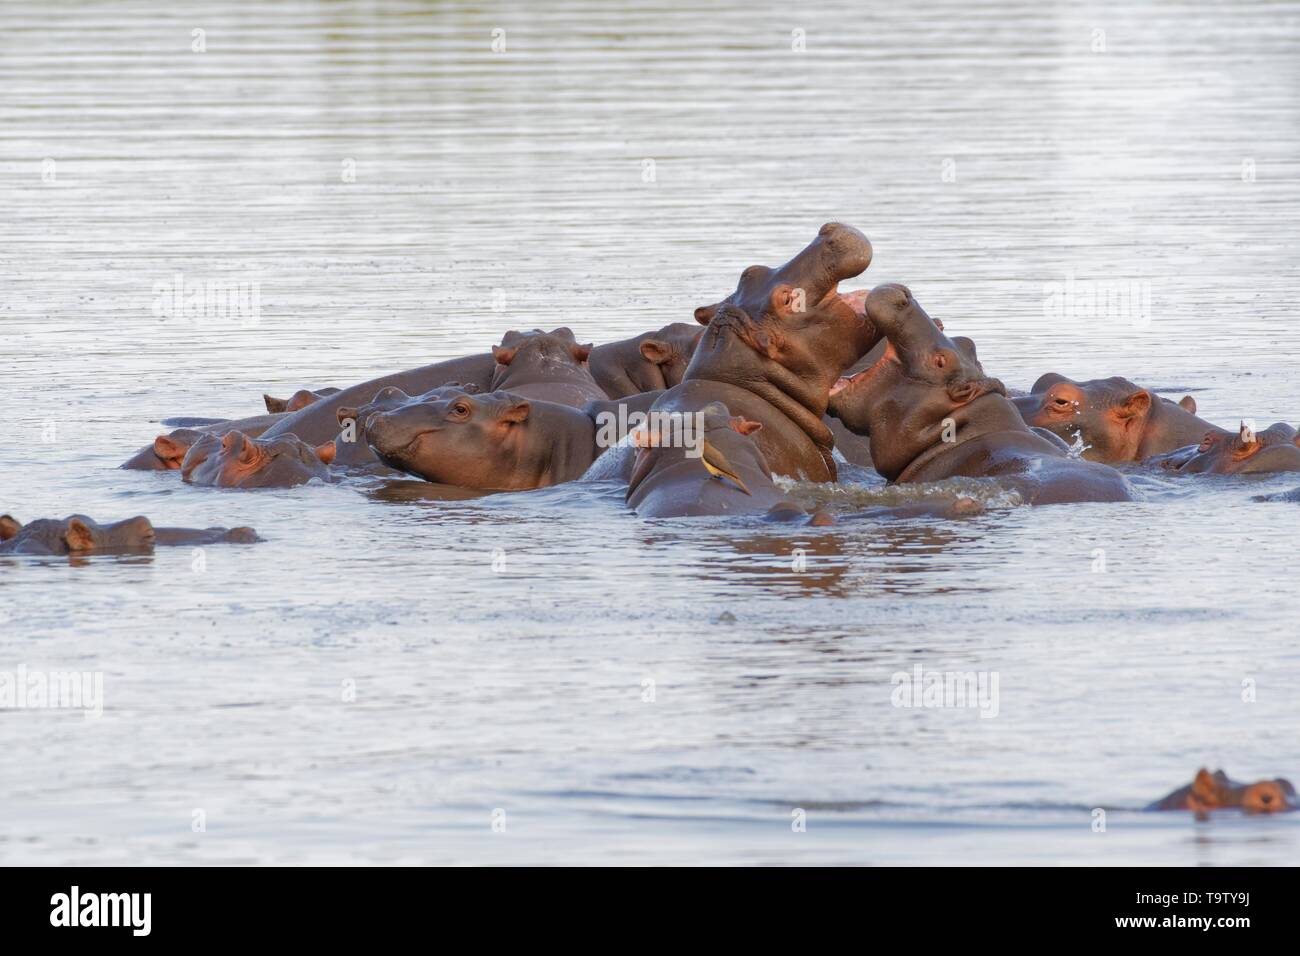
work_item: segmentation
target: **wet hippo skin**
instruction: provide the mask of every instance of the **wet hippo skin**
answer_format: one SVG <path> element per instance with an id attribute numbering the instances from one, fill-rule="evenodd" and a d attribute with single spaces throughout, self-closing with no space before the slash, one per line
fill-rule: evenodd
<path id="1" fill-rule="evenodd" d="M 8 515 L 0 515 L 0 554 L 56 555 L 126 553 L 152 550 L 155 545 L 183 545 L 194 546 L 218 543 L 253 543 L 260 540 L 253 529 L 247 527 L 198 529 L 176 528 L 155 528 L 147 517 L 139 516 L 112 523 L 101 524 L 84 515 L 72 515 L 62 519 L 39 519 L 24 525 Z"/>
<path id="2" fill-rule="evenodd" d="M 633 433 L 632 444 L 638 448 L 625 500 L 639 516 L 652 518 L 765 514 L 783 520 L 806 518 L 806 513 L 787 499 L 771 480 L 771 471 L 754 437 L 762 425 L 731 414 L 724 404 L 715 402 L 704 407 L 690 422 L 690 431 L 684 430 L 684 419 L 653 420 Z M 674 438 L 690 438 L 689 446 L 680 441 L 674 442 Z"/>
<path id="3" fill-rule="evenodd" d="M 1255 433 L 1244 423 L 1236 434 L 1215 429 L 1205 434 L 1198 445 L 1190 445 L 1150 459 L 1146 463 L 1187 474 L 1257 474 L 1300 471 L 1300 439 L 1295 428 L 1285 423 L 1276 423 L 1263 431 Z"/>
<path id="4" fill-rule="evenodd" d="M 379 390 L 392 385 L 411 395 L 417 395 L 450 382 L 473 383 L 485 391 L 490 388 L 496 362 L 491 353 L 484 353 L 423 366 L 387 375 L 352 386 L 317 401 L 300 411 L 289 414 L 263 434 L 266 438 L 290 432 L 310 444 L 317 445 L 331 441 L 338 432 L 337 409 L 341 407 L 358 407 L 370 402 Z"/>
<path id="5" fill-rule="evenodd" d="M 713 402 L 721 402 L 731 413 L 764 426 L 756 434 L 760 450 L 775 474 L 818 481 L 834 481 L 833 434 L 823 422 L 832 383 L 877 342 L 878 334 L 861 310 L 862 295 L 840 295 L 838 283 L 861 273 L 870 265 L 871 247 L 866 237 L 850 226 L 828 222 L 809 246 L 777 270 L 755 265 L 744 271 L 735 292 L 724 301 L 695 310 L 697 322 L 707 325 L 681 383 L 663 394 L 654 407 L 657 412 L 696 412 Z"/>
<path id="6" fill-rule="evenodd" d="M 493 349 L 496 365 L 490 387 L 490 391 L 505 391 L 526 399 L 536 399 L 579 408 L 592 401 L 606 400 L 608 396 L 595 380 L 587 364 L 592 348 L 591 344 L 579 344 L 569 328 L 561 328 L 548 332 L 539 330 L 507 332 Z"/>
<path id="7" fill-rule="evenodd" d="M 156 437 L 153 443 L 140 449 L 119 468 L 133 470 L 178 470 L 189 448 L 204 434 L 222 435 L 237 430 L 254 437 L 259 436 L 285 416 L 277 414 L 264 414 L 244 419 L 222 420 L 210 425 L 188 428 L 178 428 L 167 434 Z"/>
<path id="8" fill-rule="evenodd" d="M 267 412 L 273 413 L 294 412 L 307 407 L 322 398 L 336 394 L 341 390 L 334 387 L 323 387 L 316 389 L 300 389 L 287 399 L 279 399 L 266 394 L 262 395 Z"/>
<path id="9" fill-rule="evenodd" d="M 369 415 L 366 422 L 367 440 L 381 463 L 432 482 L 468 488 L 501 491 L 529 490 L 580 478 L 597 456 L 595 424 L 582 410 L 555 403 L 528 400 L 508 392 L 474 394 L 450 385 L 411 398 L 394 408 Z"/>
<path id="10" fill-rule="evenodd" d="M 1118 377 L 1077 382 L 1057 373 L 1048 373 L 1038 379 L 1028 395 L 1011 399 L 1027 424 L 1046 429 L 1071 444 L 1081 440 L 1083 457 L 1093 461 L 1110 462 L 1138 462 L 1199 441 L 1209 431 L 1223 431 L 1211 423 L 1196 416 L 1194 402 L 1189 396 L 1178 403 L 1166 400 L 1124 378 Z"/>
<path id="11" fill-rule="evenodd" d="M 610 399 L 615 399 L 646 392 L 666 390 L 680 383 L 703 331 L 699 326 L 686 323 L 673 323 L 658 330 L 592 348 L 588 363 L 593 378 Z"/>
<path id="12" fill-rule="evenodd" d="M 332 449 L 316 449 L 291 434 L 267 438 L 254 438 L 237 431 L 231 431 L 222 436 L 204 435 L 190 448 L 181 466 L 182 479 L 189 484 L 227 488 L 279 488 L 297 486 L 316 478 L 328 482 L 333 479 L 321 455 L 331 457 Z"/>
<path id="13" fill-rule="evenodd" d="M 893 483 L 935 481 L 952 477 L 996 477 L 1034 504 L 1086 501 L 1129 501 L 1127 484 L 1117 471 L 1104 465 L 1071 459 L 1054 443 L 1030 430 L 1006 396 L 1001 381 L 987 377 L 971 350 L 958 347 L 923 310 L 903 285 L 884 285 L 872 291 L 866 303 L 867 315 L 889 342 L 874 366 L 836 384 L 830 408 L 851 430 L 872 434 L 871 450 L 877 471 Z"/>
<path id="14" fill-rule="evenodd" d="M 1259 781 L 1252 784 L 1242 784 L 1231 781 L 1222 770 L 1210 773 L 1207 768 L 1200 768 L 1192 783 L 1176 790 L 1146 808 L 1150 810 L 1189 810 L 1202 814 L 1214 809 L 1239 808 L 1248 813 L 1270 813 L 1296 810 L 1296 790 L 1288 780 L 1282 779 Z"/>

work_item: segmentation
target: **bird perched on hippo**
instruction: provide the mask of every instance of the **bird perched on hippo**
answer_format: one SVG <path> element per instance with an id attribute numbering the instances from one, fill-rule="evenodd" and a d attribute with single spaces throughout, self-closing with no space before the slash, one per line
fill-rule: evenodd
<path id="1" fill-rule="evenodd" d="M 833 382 L 876 343 L 879 335 L 860 308 L 862 297 L 841 295 L 838 283 L 861 274 L 871 264 L 871 244 L 859 230 L 840 223 L 826 223 L 805 249 L 778 269 L 754 265 L 743 271 L 735 291 L 723 301 L 696 309 L 696 321 L 706 326 L 680 384 L 666 391 L 653 406 L 656 412 L 696 413 L 713 402 L 722 402 L 732 413 L 764 426 L 757 436 L 759 447 L 774 473 L 822 482 L 836 479 L 832 434 L 823 420 Z"/>
<path id="2" fill-rule="evenodd" d="M 770 468 L 754 438 L 763 425 L 731 414 L 726 405 L 715 401 L 692 415 L 668 413 L 652 417 L 630 435 L 631 444 L 638 449 L 625 499 L 639 516 L 652 518 L 760 514 L 776 520 L 807 518 L 805 510 L 790 502 L 772 481 Z M 828 516 L 818 515 L 815 523 L 829 523 Z"/>
<path id="3" fill-rule="evenodd" d="M 892 284 L 875 288 L 866 300 L 866 316 L 889 342 L 874 366 L 836 383 L 829 407 L 850 430 L 871 434 L 871 450 L 877 471 L 894 483 L 936 481 L 953 477 L 996 477 L 1033 504 L 1131 500 L 1125 478 L 1108 466 L 1069 458 L 1060 445 L 1031 430 L 1008 399 L 1001 381 L 987 376 L 971 350 L 958 347 L 923 310 L 905 286 Z"/>

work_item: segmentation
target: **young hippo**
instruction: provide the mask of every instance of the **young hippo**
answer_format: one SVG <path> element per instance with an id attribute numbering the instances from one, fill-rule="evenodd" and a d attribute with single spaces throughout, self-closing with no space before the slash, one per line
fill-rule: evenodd
<path id="1" fill-rule="evenodd" d="M 1033 504 L 1090 501 L 1123 501 L 1131 499 L 1123 476 L 1108 466 L 1071 459 L 1059 445 L 1029 429 L 1007 397 L 1001 381 L 987 377 L 972 352 L 959 348 L 915 301 L 907 287 L 890 284 L 874 289 L 865 306 L 869 318 L 889 341 L 877 364 L 836 384 L 830 408 L 850 430 L 869 432 L 876 471 L 894 483 L 933 481 L 954 477 L 997 477 Z"/>
<path id="2" fill-rule="evenodd" d="M 483 490 L 506 491 L 534 489 L 579 478 L 593 462 L 597 454 L 594 420 L 576 408 L 544 401 L 529 401 L 508 392 L 473 394 L 461 388 L 448 386 L 413 397 L 394 408 L 369 414 L 366 423 L 367 442 L 382 463 L 431 482 Z"/>
<path id="3" fill-rule="evenodd" d="M 771 480 L 770 469 L 753 436 L 763 425 L 731 414 L 724 404 L 714 401 L 692 415 L 654 415 L 645 425 L 631 433 L 631 442 L 638 450 L 625 499 L 640 517 L 673 517 L 763 514 L 782 521 L 808 517 L 805 511 L 787 500 Z"/>
<path id="4" fill-rule="evenodd" d="M 1214 425 L 1196 416 L 1196 402 L 1189 396 L 1176 403 L 1161 398 L 1126 379 L 1118 377 L 1076 382 L 1054 372 L 1038 378 L 1029 395 L 1012 400 L 1027 424 L 1045 429 L 1071 443 L 1082 440 L 1084 459 L 1103 462 L 1136 462 L 1197 442 L 1207 431 L 1218 430 Z"/>
<path id="5" fill-rule="evenodd" d="M 263 398 L 267 411 L 271 413 L 285 413 L 298 411 L 309 406 L 322 398 L 339 393 L 340 389 L 333 387 L 322 387 L 314 390 L 304 389 L 297 390 L 289 399 L 278 399 L 264 393 Z"/>
<path id="6" fill-rule="evenodd" d="M 191 446 L 205 434 L 221 435 L 237 430 L 254 437 L 261 435 L 286 416 L 279 414 L 265 414 L 244 419 L 232 420 L 222 420 L 208 426 L 178 428 L 167 434 L 157 436 L 152 444 L 144 447 L 119 467 L 132 470 L 178 470 Z"/>
<path id="7" fill-rule="evenodd" d="M 1205 434 L 1199 445 L 1185 447 L 1151 459 L 1151 463 L 1183 473 L 1254 474 L 1300 471 L 1300 437 L 1292 426 L 1278 422 L 1261 432 L 1255 432 L 1244 423 L 1237 434 L 1229 433 L 1216 429 Z"/>
<path id="8" fill-rule="evenodd" d="M 588 402 L 604 400 L 608 397 L 593 377 L 587 363 L 593 347 L 577 343 L 572 331 L 567 328 L 559 328 L 549 332 L 534 330 L 525 332 L 509 331 L 503 336 L 501 344 L 493 347 L 493 355 L 497 364 L 489 390 L 509 392 L 522 398 L 539 400 L 581 408 Z"/>
<path id="9" fill-rule="evenodd" d="M 392 410 L 412 400 L 412 396 L 392 385 L 379 390 L 370 402 L 356 408 L 340 407 L 336 412 L 341 431 L 327 447 L 327 455 L 332 453 L 329 463 L 336 468 L 392 472 L 388 467 L 382 464 L 368 442 L 367 424 L 371 415 L 377 412 Z M 468 394 L 477 394 L 480 390 L 474 383 L 448 383 L 447 388 L 458 388 Z"/>
<path id="10" fill-rule="evenodd" d="M 680 382 L 692 356 L 703 330 L 687 323 L 674 323 L 656 331 L 594 347 L 591 351 L 588 362 L 593 379 L 612 400 L 641 393 L 669 389 Z"/>
<path id="11" fill-rule="evenodd" d="M 254 438 L 236 430 L 222 436 L 204 435 L 190 448 L 181 466 L 182 479 L 187 483 L 206 486 L 233 488 L 277 488 L 297 486 L 316 478 L 326 481 L 332 480 L 326 460 L 332 458 L 332 449 L 315 449 L 293 435 L 281 435 L 274 438 Z"/>
<path id="12" fill-rule="evenodd" d="M 862 311 L 862 295 L 840 295 L 839 282 L 858 275 L 870 265 L 872 250 L 868 239 L 856 229 L 839 223 L 826 223 L 806 248 L 779 269 L 753 265 L 742 273 L 735 292 L 722 302 L 695 310 L 696 321 L 707 326 L 681 383 L 664 393 L 654 407 L 656 411 L 692 413 L 719 401 L 734 414 L 764 426 L 755 436 L 761 452 L 775 474 L 824 482 L 836 479 L 832 432 L 823 421 L 830 389 L 839 376 L 875 344 L 879 336 Z"/>
<path id="13" fill-rule="evenodd" d="M 1191 784 L 1174 791 L 1162 799 L 1148 806 L 1147 810 L 1192 810 L 1201 816 L 1213 809 L 1238 808 L 1250 814 L 1283 812 L 1296 809 L 1296 790 L 1288 780 L 1279 778 L 1246 785 L 1231 781 L 1221 769 L 1212 774 L 1206 768 L 1200 768 Z"/>
<path id="14" fill-rule="evenodd" d="M 216 543 L 253 543 L 261 540 L 253 529 L 249 527 L 196 529 L 176 528 L 154 528 L 148 518 L 139 516 L 108 524 L 100 524 L 84 515 L 73 515 L 63 519 L 39 519 L 24 525 L 6 514 L 0 517 L 0 553 L 38 555 L 81 555 L 149 551 L 156 545 L 200 545 Z"/>
<path id="15" fill-rule="evenodd" d="M 341 407 L 358 407 L 369 402 L 379 390 L 392 385 L 411 395 L 417 395 L 450 382 L 473 383 L 485 391 L 489 388 L 497 364 L 491 353 L 482 353 L 402 371 L 366 381 L 325 397 L 298 411 L 285 415 L 282 421 L 268 429 L 264 437 L 273 437 L 291 433 L 314 445 L 329 442 L 338 432 L 337 409 Z"/>

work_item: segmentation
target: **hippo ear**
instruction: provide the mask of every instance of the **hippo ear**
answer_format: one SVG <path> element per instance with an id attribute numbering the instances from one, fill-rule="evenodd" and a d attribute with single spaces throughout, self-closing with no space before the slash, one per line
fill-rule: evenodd
<path id="1" fill-rule="evenodd" d="M 0 516 L 0 542 L 6 541 L 15 536 L 22 527 L 21 523 L 8 514 L 4 514 Z"/>
<path id="2" fill-rule="evenodd" d="M 730 418 L 729 423 L 730 427 L 739 434 L 747 436 L 756 432 L 762 428 L 762 423 L 746 419 L 741 416 L 735 416 Z"/>
<path id="3" fill-rule="evenodd" d="M 772 290 L 769 300 L 771 310 L 778 316 L 784 319 L 806 312 L 808 308 L 805 290 L 793 287 L 787 284 L 781 284 Z"/>
<path id="4" fill-rule="evenodd" d="M 575 344 L 570 347 L 570 351 L 575 361 L 581 364 L 585 364 L 589 359 L 593 346 L 590 342 L 586 344 Z"/>
<path id="5" fill-rule="evenodd" d="M 502 346 L 493 346 L 492 353 L 497 364 L 504 366 L 508 366 L 514 358 L 517 352 L 517 348 Z"/>
<path id="6" fill-rule="evenodd" d="M 314 449 L 318 458 L 326 465 L 332 464 L 336 456 L 336 443 L 332 440 L 328 442 L 317 446 Z"/>
<path id="7" fill-rule="evenodd" d="M 90 528 L 78 517 L 74 517 L 69 520 L 63 536 L 66 544 L 70 551 L 81 551 L 90 550 L 94 545 L 94 536 Z"/>
<path id="8" fill-rule="evenodd" d="M 654 365 L 663 365 L 670 361 L 673 353 L 670 345 L 662 340 L 653 338 L 644 340 L 639 347 L 640 353 L 645 360 Z"/>
<path id="9" fill-rule="evenodd" d="M 694 317 L 697 322 L 702 325 L 708 325 L 721 307 L 722 303 L 715 303 L 715 304 L 698 307 L 694 312 Z"/>
<path id="10" fill-rule="evenodd" d="M 1194 398 L 1189 395 L 1185 395 L 1176 403 L 1186 411 L 1190 413 L 1195 414 L 1197 410 L 1197 404 Z"/>
<path id="11" fill-rule="evenodd" d="M 268 413 L 281 413 L 287 410 L 288 400 L 284 399 L 276 398 L 264 393 L 263 398 Z"/>
<path id="12" fill-rule="evenodd" d="M 359 414 L 359 409 L 355 407 L 345 406 L 340 406 L 336 412 L 336 420 L 341 427 L 349 420 L 355 421 Z"/>
<path id="13" fill-rule="evenodd" d="M 1117 416 L 1122 420 L 1128 421 L 1140 417 L 1145 417 L 1153 403 L 1152 395 L 1145 390 L 1138 390 L 1127 397 L 1116 409 Z"/>
<path id="14" fill-rule="evenodd" d="M 179 467 L 179 463 L 185 456 L 191 446 L 192 442 L 169 435 L 158 435 L 154 441 L 154 451 L 157 457 L 171 467 L 175 462 L 175 467 Z"/>
<path id="15" fill-rule="evenodd" d="M 1045 392 L 1054 385 L 1060 382 L 1069 381 L 1066 376 L 1054 372 L 1042 375 L 1033 385 L 1030 390 L 1031 394 Z"/>
<path id="16" fill-rule="evenodd" d="M 530 403 L 526 401 L 518 401 L 502 412 L 499 418 L 504 422 L 511 424 L 520 424 L 524 422 L 528 419 L 531 409 Z"/>

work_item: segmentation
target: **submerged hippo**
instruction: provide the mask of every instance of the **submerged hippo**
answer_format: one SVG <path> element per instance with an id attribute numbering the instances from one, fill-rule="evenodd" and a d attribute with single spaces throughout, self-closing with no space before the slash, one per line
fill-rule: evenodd
<path id="1" fill-rule="evenodd" d="M 1276 423 L 1263 431 L 1255 432 L 1244 423 L 1236 434 L 1216 429 L 1205 434 L 1199 445 L 1191 445 L 1151 459 L 1150 463 L 1183 473 L 1254 474 L 1300 471 L 1300 439 L 1295 428 L 1285 423 Z"/>
<path id="2" fill-rule="evenodd" d="M 530 401 L 506 391 L 475 394 L 451 385 L 412 397 L 388 410 L 369 414 L 366 423 L 367 442 L 382 463 L 431 482 L 484 490 L 507 491 L 533 489 L 577 479 L 586 471 L 598 454 L 593 418 L 576 408 L 544 401 Z"/>
<path id="3" fill-rule="evenodd" d="M 296 412 L 313 404 L 321 399 L 340 392 L 340 388 L 330 387 L 324 387 L 316 389 L 300 389 L 287 399 L 279 399 L 266 394 L 263 395 L 265 407 L 269 413 L 277 413 Z"/>
<path id="4" fill-rule="evenodd" d="M 694 414 L 653 416 L 650 421 L 632 433 L 631 442 L 638 449 L 625 500 L 640 517 L 670 517 L 763 514 L 783 520 L 808 517 L 802 509 L 788 501 L 772 481 L 769 467 L 754 437 L 763 425 L 734 415 L 721 402 L 713 402 Z"/>
<path id="5" fill-rule="evenodd" d="M 337 410 L 341 407 L 358 407 L 371 401 L 378 391 L 391 385 L 413 396 L 452 382 L 473 383 L 483 390 L 489 390 L 497 362 L 491 353 L 483 353 L 423 366 L 375 378 L 327 396 L 298 411 L 287 415 L 264 433 L 266 438 L 291 433 L 314 446 L 328 442 L 338 434 Z"/>
<path id="6" fill-rule="evenodd" d="M 673 323 L 659 330 L 592 348 L 588 362 L 592 376 L 609 398 L 616 399 L 641 393 L 668 389 L 680 383 L 703 331 L 699 326 L 686 323 Z"/>
<path id="7" fill-rule="evenodd" d="M 1214 425 L 1196 416 L 1196 403 L 1189 395 L 1177 403 L 1166 400 L 1122 377 L 1077 382 L 1056 373 L 1050 373 L 1039 378 L 1028 395 L 1012 400 L 1027 424 L 1048 430 L 1068 443 L 1082 442 L 1082 457 L 1099 462 L 1137 462 L 1199 441 L 1207 431 L 1218 430 Z"/>
<path id="8" fill-rule="evenodd" d="M 231 420 L 220 420 L 206 426 L 178 428 L 167 434 L 157 436 L 152 444 L 141 448 L 119 468 L 132 470 L 178 470 L 191 446 L 205 434 L 220 435 L 237 430 L 254 437 L 261 435 L 285 416 L 279 414 L 266 414 L 243 419 Z"/>
<path id="9" fill-rule="evenodd" d="M 877 342 L 878 334 L 861 310 L 862 296 L 840 295 L 838 283 L 861 273 L 871 264 L 871 244 L 861 232 L 847 225 L 828 222 L 806 248 L 779 269 L 753 265 L 742 273 L 735 292 L 722 302 L 697 309 L 694 317 L 706 327 L 681 383 L 665 392 L 653 408 L 663 412 L 697 412 L 713 402 L 721 402 L 734 414 L 763 426 L 755 438 L 773 473 L 816 481 L 834 481 L 833 435 L 823 420 L 832 383 Z"/>
<path id="10" fill-rule="evenodd" d="M 331 475 L 323 458 L 332 458 L 332 448 L 316 449 L 290 434 L 267 438 L 254 438 L 236 430 L 222 436 L 204 435 L 191 447 L 182 464 L 182 478 L 187 483 L 214 487 L 243 488 L 291 487 L 303 484 L 315 478 L 330 482 Z"/>
<path id="11" fill-rule="evenodd" d="M 958 476 L 999 478 L 1033 504 L 1087 501 L 1125 501 L 1131 498 L 1124 478 L 1109 466 L 1070 459 L 1060 445 L 1030 430 L 1006 396 L 1002 382 L 987 376 L 971 352 L 958 348 L 920 306 L 906 287 L 893 284 L 876 287 L 866 301 L 867 317 L 887 337 L 888 345 L 875 365 L 837 383 L 830 408 L 851 430 L 871 433 L 871 450 L 877 471 L 893 483 L 935 481 Z"/>
<path id="12" fill-rule="evenodd" d="M 39 519 L 24 525 L 7 514 L 0 517 L 0 554 L 56 555 L 135 552 L 152 550 L 155 545 L 187 545 L 194 546 L 218 543 L 253 543 L 261 540 L 253 529 L 249 527 L 196 529 L 178 528 L 155 528 L 147 517 L 139 516 L 108 524 L 101 524 L 84 515 L 73 515 L 63 519 Z"/>
<path id="13" fill-rule="evenodd" d="M 579 344 L 569 328 L 559 328 L 549 332 L 534 330 L 523 332 L 509 330 L 492 350 L 497 365 L 489 390 L 509 392 L 522 398 L 541 400 L 580 408 L 588 402 L 604 400 L 608 397 L 593 377 L 587 363 L 593 347 L 589 344 Z"/>
<path id="14" fill-rule="evenodd" d="M 1296 790 L 1288 780 L 1280 778 L 1243 785 L 1230 780 L 1221 769 L 1212 774 L 1205 768 L 1200 768 L 1191 784 L 1178 789 L 1146 808 L 1150 810 L 1191 810 L 1201 815 L 1210 810 L 1226 808 L 1239 808 L 1248 813 L 1272 813 L 1296 810 Z"/>

